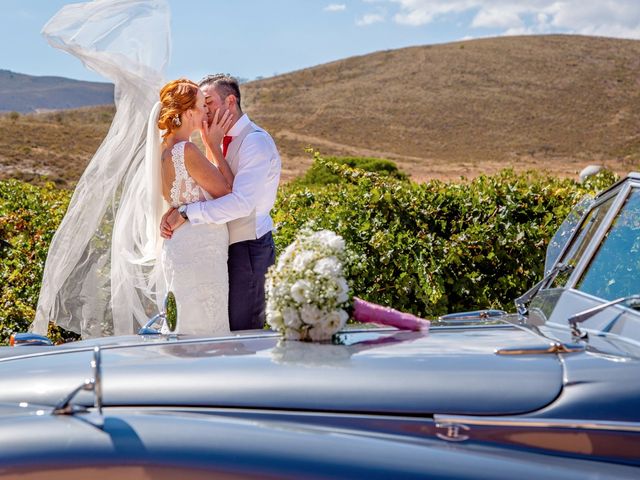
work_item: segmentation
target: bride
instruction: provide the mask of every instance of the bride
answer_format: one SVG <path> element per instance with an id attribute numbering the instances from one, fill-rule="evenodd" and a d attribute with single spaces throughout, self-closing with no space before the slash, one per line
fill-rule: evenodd
<path id="1" fill-rule="evenodd" d="M 165 200 L 174 208 L 191 203 L 220 197 L 230 193 L 234 176 L 222 153 L 220 146 L 224 135 L 231 125 L 231 117 L 228 111 L 219 119 L 216 111 L 212 124 L 208 126 L 205 97 L 196 84 L 188 79 L 178 79 L 165 85 L 160 92 L 160 105 L 154 109 L 150 124 L 155 123 L 163 138 L 160 158 L 151 157 L 151 162 L 161 163 L 162 193 Z M 229 333 L 227 252 L 229 240 L 226 224 L 209 224 L 193 225 L 188 222 L 163 244 L 161 262 L 167 288 L 175 293 L 180 320 L 176 332 L 203 335 Z M 189 139 L 196 130 L 201 132 L 201 137 L 211 158 L 207 159 Z M 151 137 L 148 142 L 157 141 Z"/>
<path id="2" fill-rule="evenodd" d="M 50 44 L 75 56 L 87 67 L 114 83 L 116 112 L 110 130 L 79 179 L 65 215 L 51 242 L 45 266 L 35 319 L 30 330 L 46 335 L 50 322 L 86 337 L 133 334 L 159 310 L 168 287 L 174 288 L 181 310 L 178 328 L 182 331 L 227 332 L 226 283 L 226 226 L 181 227 L 173 241 L 163 244 L 158 227 L 167 202 L 176 205 L 211 194 L 220 195 L 227 191 L 232 181 L 216 143 L 226 120 L 221 118 L 210 128 L 203 128 L 207 144 L 215 146 L 212 159 L 220 168 L 208 162 L 187 139 L 190 133 L 201 128 L 204 107 L 199 91 L 188 82 L 164 86 L 169 97 L 157 101 L 170 55 L 170 14 L 166 0 L 96 0 L 66 5 L 44 26 L 42 33 Z M 175 93 L 189 99 L 175 108 L 168 99 Z M 169 132 L 162 143 L 161 129 Z"/>

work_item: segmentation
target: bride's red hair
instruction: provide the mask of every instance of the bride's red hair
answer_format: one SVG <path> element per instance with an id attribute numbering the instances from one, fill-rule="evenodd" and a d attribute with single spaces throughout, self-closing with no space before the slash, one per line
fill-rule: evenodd
<path id="1" fill-rule="evenodd" d="M 185 78 L 182 78 L 168 82 L 161 90 L 160 95 L 161 108 L 157 125 L 160 130 L 165 130 L 163 137 L 164 139 L 180 126 L 182 121 L 182 114 L 195 106 L 199 87 L 195 82 Z"/>

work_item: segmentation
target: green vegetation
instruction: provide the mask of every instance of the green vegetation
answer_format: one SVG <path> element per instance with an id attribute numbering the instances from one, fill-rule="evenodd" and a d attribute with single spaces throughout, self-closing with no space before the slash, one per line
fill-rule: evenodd
<path id="1" fill-rule="evenodd" d="M 407 175 L 399 170 L 395 163 L 389 160 L 369 157 L 325 157 L 326 161 L 340 165 L 344 165 L 369 172 L 374 172 L 400 180 L 408 180 Z M 321 162 L 314 162 L 304 175 L 292 183 L 298 186 L 325 185 L 342 183 L 343 179 L 341 175 Z"/>
<path id="2" fill-rule="evenodd" d="M 617 177 L 610 172 L 603 172 L 584 185 L 536 173 L 519 174 L 506 170 L 494 176 L 482 176 L 468 183 L 446 183 L 438 181 L 417 184 L 328 162 L 316 155 L 315 163 L 341 176 L 342 183 L 316 186 L 293 183 L 282 188 L 274 215 L 277 225 L 276 244 L 280 250 L 291 242 L 300 228 L 329 229 L 341 235 L 358 259 L 349 269 L 348 278 L 355 294 L 368 300 L 427 317 L 449 312 L 491 307 L 512 310 L 513 300 L 541 278 L 547 243 L 574 204 L 587 193 L 592 193 L 610 185 Z"/>
<path id="3" fill-rule="evenodd" d="M 50 183 L 40 187 L 14 180 L 0 181 L 0 343 L 6 343 L 11 333 L 15 331 L 26 331 L 34 317 L 45 262 L 49 244 L 66 210 L 70 197 L 70 191 L 57 189 Z M 62 340 L 62 331 L 55 329 L 49 333 L 55 340 Z M 73 337 L 65 334 L 64 338 Z"/>
<path id="4" fill-rule="evenodd" d="M 467 183 L 447 183 L 436 181 L 418 184 L 407 181 L 395 167 L 370 167 L 383 174 L 354 168 L 348 165 L 387 164 L 351 159 L 329 162 L 316 154 L 313 170 L 325 172 L 334 179 L 328 182 L 325 174 L 285 185 L 281 189 L 274 213 L 277 226 L 276 243 L 280 251 L 292 241 L 298 231 L 305 226 L 330 229 L 343 236 L 355 258 L 347 273 L 354 293 L 362 298 L 424 316 L 432 316 L 452 311 L 491 307 L 512 310 L 512 300 L 536 282 L 541 276 L 547 242 L 571 208 L 582 196 L 610 185 L 616 179 L 613 173 L 603 172 L 586 184 L 534 173 L 520 174 L 507 170 L 493 176 L 482 176 Z M 40 187 L 12 180 L 0 182 L 0 343 L 6 342 L 11 332 L 26 330 L 34 317 L 43 269 L 49 243 L 68 205 L 71 193 L 48 184 Z M 68 333 L 53 329 L 49 335 L 57 340 L 75 337 Z M 310 183 L 311 178 L 318 178 L 318 184 Z"/>

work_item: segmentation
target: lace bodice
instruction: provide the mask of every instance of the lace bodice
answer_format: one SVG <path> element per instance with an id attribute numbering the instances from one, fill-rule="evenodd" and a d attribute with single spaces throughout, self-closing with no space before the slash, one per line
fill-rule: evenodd
<path id="1" fill-rule="evenodd" d="M 171 206 L 176 207 L 181 205 L 206 200 L 211 198 L 196 182 L 188 173 L 185 166 L 184 157 L 184 153 L 186 142 L 184 141 L 175 144 L 171 151 L 172 160 L 175 172 L 175 176 L 170 193 L 171 202 Z"/>

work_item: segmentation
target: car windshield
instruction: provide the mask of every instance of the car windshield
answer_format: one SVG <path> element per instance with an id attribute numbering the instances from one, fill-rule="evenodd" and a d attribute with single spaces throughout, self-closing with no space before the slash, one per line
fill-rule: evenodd
<path id="1" fill-rule="evenodd" d="M 614 196 L 594 207 L 583 221 L 578 232 L 569 248 L 565 252 L 560 262 L 571 267 L 575 267 L 591 240 L 602 223 L 616 196 Z M 558 274 L 552 283 L 552 287 L 557 288 L 564 287 L 573 269 L 569 269 Z"/>
<path id="2" fill-rule="evenodd" d="M 595 254 L 576 285 L 576 289 L 606 300 L 611 300 L 635 294 L 640 293 L 640 189 L 633 189 Z"/>
<path id="3" fill-rule="evenodd" d="M 544 271 L 546 275 L 550 273 L 556 261 L 562 252 L 563 248 L 580 225 L 580 221 L 586 212 L 590 209 L 594 202 L 594 198 L 590 195 L 587 195 L 576 205 L 565 219 L 549 243 L 546 254 Z"/>

